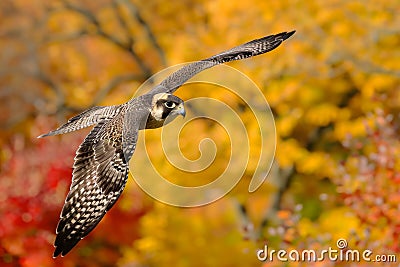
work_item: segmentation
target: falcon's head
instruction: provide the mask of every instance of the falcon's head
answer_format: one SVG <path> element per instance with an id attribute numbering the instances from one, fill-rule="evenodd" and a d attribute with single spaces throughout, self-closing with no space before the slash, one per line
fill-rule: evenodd
<path id="1" fill-rule="evenodd" d="M 186 113 L 184 107 L 184 101 L 178 97 L 174 95 L 165 93 L 161 93 L 153 96 L 152 104 L 151 115 L 153 122 L 157 120 L 157 126 L 160 127 L 168 117 L 168 122 L 172 121 L 175 118 L 179 115 L 185 117 Z M 162 124 L 158 126 L 159 122 Z"/>

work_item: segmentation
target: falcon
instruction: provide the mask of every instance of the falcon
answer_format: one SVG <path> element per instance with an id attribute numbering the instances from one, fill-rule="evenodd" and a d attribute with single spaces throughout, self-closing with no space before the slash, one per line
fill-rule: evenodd
<path id="1" fill-rule="evenodd" d="M 292 31 L 268 36 L 248 42 L 208 58 L 188 64 L 172 74 L 145 94 L 132 99 L 122 105 L 104 106 L 95 106 L 70 119 L 64 124 L 55 130 L 39 136 L 38 138 L 68 133 L 90 126 L 94 126 L 77 150 L 74 160 L 71 186 L 62 209 L 56 230 L 55 249 L 53 257 L 64 256 L 83 238 L 91 232 L 117 201 L 126 184 L 129 170 L 129 162 L 135 150 L 139 130 L 158 128 L 163 126 L 178 116 L 185 116 L 184 101 L 172 94 L 184 83 L 199 72 L 219 64 L 251 57 L 265 53 L 274 49 L 296 32 Z"/>

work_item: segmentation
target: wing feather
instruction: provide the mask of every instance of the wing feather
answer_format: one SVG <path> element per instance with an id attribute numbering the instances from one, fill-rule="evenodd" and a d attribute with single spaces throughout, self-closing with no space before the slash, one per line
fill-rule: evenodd
<path id="1" fill-rule="evenodd" d="M 86 110 L 70 119 L 64 124 L 59 127 L 55 130 L 49 132 L 49 133 L 38 136 L 38 138 L 42 138 L 48 136 L 58 135 L 82 129 L 91 126 L 100 122 L 101 121 L 110 119 L 120 112 L 120 106 L 114 106 L 96 106 Z"/>
<path id="2" fill-rule="evenodd" d="M 54 257 L 67 254 L 80 240 L 92 231 L 111 207 L 115 204 L 126 184 L 129 170 L 129 160 L 134 150 L 137 139 L 140 124 L 138 123 L 144 115 L 139 112 L 135 115 L 132 111 L 130 116 L 135 117 L 131 122 L 129 126 L 124 126 L 126 112 L 116 115 L 113 119 L 106 121 L 100 121 L 89 134 L 85 139 L 76 152 L 75 161 L 73 168 L 73 177 L 70 189 L 60 216 L 60 220 L 56 229 L 57 236 L 54 243 L 55 247 Z M 133 148 L 129 157 L 125 157 L 122 147 L 123 139 L 133 143 L 128 146 Z M 124 128 L 129 128 L 130 138 L 123 138 Z"/>
<path id="3" fill-rule="evenodd" d="M 215 55 L 209 58 L 186 65 L 166 78 L 157 86 L 150 91 L 150 94 L 165 93 L 173 93 L 183 84 L 192 77 L 203 70 L 210 68 L 216 65 L 236 60 L 240 60 L 262 54 L 271 51 L 280 45 L 283 41 L 287 39 L 295 33 L 295 30 L 290 32 L 284 32 L 274 35 L 267 36 L 262 38 L 251 41 Z"/>

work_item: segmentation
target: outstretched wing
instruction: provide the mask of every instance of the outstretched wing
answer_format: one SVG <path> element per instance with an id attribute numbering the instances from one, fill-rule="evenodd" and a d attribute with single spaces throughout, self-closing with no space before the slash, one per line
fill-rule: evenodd
<path id="1" fill-rule="evenodd" d="M 189 64 L 183 67 L 169 76 L 158 85 L 150 91 L 150 94 L 163 93 L 172 93 L 178 89 L 183 84 L 192 77 L 198 73 L 206 69 L 214 66 L 220 64 L 236 60 L 240 60 L 262 54 L 272 50 L 279 46 L 283 41 L 287 39 L 295 33 L 295 30 L 290 32 L 284 32 L 254 40 L 218 54 L 209 58 Z"/>
<path id="2" fill-rule="evenodd" d="M 64 124 L 55 130 L 49 132 L 49 133 L 38 136 L 38 138 L 42 138 L 47 136 L 51 136 L 55 135 L 62 134 L 78 130 L 91 126 L 103 120 L 107 120 L 112 118 L 119 113 L 121 106 L 96 106 L 91 108 L 90 108 L 70 119 Z"/>
<path id="3" fill-rule="evenodd" d="M 80 146 L 76 153 L 73 169 L 73 177 L 71 187 L 62 210 L 56 232 L 57 236 L 54 244 L 55 248 L 54 257 L 60 255 L 64 256 L 84 237 L 93 230 L 107 212 L 115 203 L 124 189 L 127 180 L 129 169 L 129 160 L 132 155 L 135 148 L 140 124 L 139 121 L 144 116 L 144 112 L 138 112 L 136 119 L 132 119 L 129 126 L 130 132 L 126 133 L 124 128 L 129 128 L 123 123 L 126 121 L 125 112 L 122 112 L 114 118 L 108 121 L 104 120 L 99 122 L 89 134 Z M 124 156 L 123 144 L 129 147 L 129 156 Z M 124 137 L 123 134 L 129 134 L 129 137 Z M 131 112 L 130 116 L 135 117 Z"/>

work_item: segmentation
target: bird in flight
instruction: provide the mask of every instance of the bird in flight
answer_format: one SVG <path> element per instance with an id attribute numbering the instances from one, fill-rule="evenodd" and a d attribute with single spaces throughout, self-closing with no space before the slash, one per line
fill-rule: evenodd
<path id="1" fill-rule="evenodd" d="M 55 249 L 53 257 L 64 256 L 83 238 L 89 234 L 116 202 L 123 190 L 127 181 L 129 169 L 129 162 L 135 150 L 139 130 L 158 128 L 171 121 L 179 115 L 185 116 L 184 101 L 173 94 L 176 90 L 197 73 L 219 64 L 251 57 L 265 53 L 274 49 L 296 32 L 292 31 L 268 36 L 248 42 L 208 58 L 186 65 L 169 76 L 147 93 L 132 99 L 122 105 L 104 106 L 95 106 L 77 115 L 55 130 L 39 136 L 39 138 L 72 132 L 90 126 L 95 125 L 79 147 L 74 158 L 72 177 L 72 183 L 64 204 L 56 230 Z"/>

